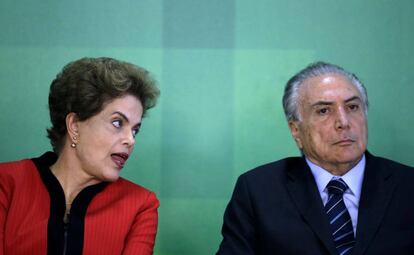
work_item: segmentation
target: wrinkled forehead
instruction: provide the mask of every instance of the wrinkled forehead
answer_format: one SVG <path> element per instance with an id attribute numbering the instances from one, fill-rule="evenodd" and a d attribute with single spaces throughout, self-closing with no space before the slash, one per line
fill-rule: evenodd
<path id="1" fill-rule="evenodd" d="M 303 81 L 299 89 L 299 97 L 301 102 L 312 101 L 324 100 L 329 101 L 337 101 L 346 100 L 350 98 L 356 98 L 362 101 L 362 96 L 359 91 L 357 87 L 345 76 L 341 74 L 333 73 L 328 73 L 308 78 Z"/>

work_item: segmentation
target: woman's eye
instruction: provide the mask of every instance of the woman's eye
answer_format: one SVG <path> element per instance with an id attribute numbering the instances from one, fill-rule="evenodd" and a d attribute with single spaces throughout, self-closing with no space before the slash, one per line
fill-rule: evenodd
<path id="1" fill-rule="evenodd" d="M 132 130 L 132 134 L 134 138 L 137 134 L 138 134 L 139 130 L 140 129 L 136 128 Z"/>
<path id="2" fill-rule="evenodd" d="M 122 125 L 122 121 L 120 120 L 114 120 L 113 122 L 112 120 L 112 125 L 117 128 L 120 128 Z"/>

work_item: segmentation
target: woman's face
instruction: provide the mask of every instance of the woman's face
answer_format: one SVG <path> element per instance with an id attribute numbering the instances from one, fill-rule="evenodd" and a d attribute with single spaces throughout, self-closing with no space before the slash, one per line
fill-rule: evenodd
<path id="1" fill-rule="evenodd" d="M 97 181 L 117 181 L 120 171 L 131 154 L 135 143 L 135 137 L 140 128 L 143 109 L 141 102 L 134 96 L 128 95 L 116 99 L 107 104 L 100 113 L 84 121 L 80 121 L 76 122 L 75 126 L 77 130 L 77 143 L 76 148 L 74 148 L 81 172 L 85 175 L 86 179 L 93 179 Z"/>

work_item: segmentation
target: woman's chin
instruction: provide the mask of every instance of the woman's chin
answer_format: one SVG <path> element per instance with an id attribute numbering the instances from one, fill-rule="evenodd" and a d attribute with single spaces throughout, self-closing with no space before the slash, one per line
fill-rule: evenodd
<path id="1" fill-rule="evenodd" d="M 118 180 L 120 176 L 119 177 L 119 172 L 117 171 L 116 173 L 112 171 L 111 172 L 105 173 L 104 174 L 102 181 L 109 182 L 114 182 Z"/>

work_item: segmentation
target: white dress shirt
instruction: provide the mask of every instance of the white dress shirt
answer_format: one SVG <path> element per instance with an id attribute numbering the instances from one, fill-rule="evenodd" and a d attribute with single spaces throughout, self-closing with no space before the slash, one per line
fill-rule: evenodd
<path id="1" fill-rule="evenodd" d="M 365 154 L 362 158 L 358 163 L 358 164 L 349 171 L 343 176 L 336 176 L 332 174 L 326 170 L 316 165 L 306 158 L 306 161 L 309 166 L 314 177 L 321 197 L 324 205 L 326 205 L 328 198 L 328 191 L 326 187 L 329 182 L 332 178 L 336 179 L 341 178 L 346 183 L 349 188 L 344 193 L 343 197 L 345 205 L 349 212 L 353 225 L 354 235 L 356 235 L 356 230 L 358 218 L 358 212 L 361 190 L 365 168 Z"/>

